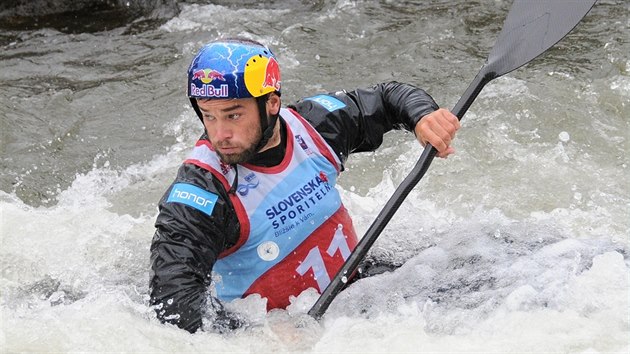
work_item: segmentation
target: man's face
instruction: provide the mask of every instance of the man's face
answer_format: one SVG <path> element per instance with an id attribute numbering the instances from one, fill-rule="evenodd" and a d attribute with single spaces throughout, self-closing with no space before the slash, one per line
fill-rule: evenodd
<path id="1" fill-rule="evenodd" d="M 203 118 L 203 123 L 207 131 L 210 141 L 223 162 L 229 164 L 239 164 L 247 161 L 256 153 L 255 149 L 262 136 L 259 114 L 256 100 L 252 98 L 244 99 L 215 99 L 209 100 L 199 99 L 197 102 Z"/>

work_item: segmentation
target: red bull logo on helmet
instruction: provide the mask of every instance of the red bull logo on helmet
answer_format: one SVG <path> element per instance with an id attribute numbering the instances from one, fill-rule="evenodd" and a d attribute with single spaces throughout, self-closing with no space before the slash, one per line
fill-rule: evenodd
<path id="1" fill-rule="evenodd" d="M 210 84 L 202 84 L 200 88 L 193 83 L 190 83 L 190 91 L 189 95 L 195 97 L 220 98 L 224 98 L 229 96 L 229 90 L 227 84 L 221 84 L 218 88 Z"/>
<path id="2" fill-rule="evenodd" d="M 215 70 L 211 69 L 201 69 L 194 72 L 193 71 L 193 75 L 192 80 L 199 80 L 204 84 L 208 84 L 215 80 L 225 81 L 224 75 Z"/>
<path id="3" fill-rule="evenodd" d="M 268 60 L 265 72 L 265 77 L 263 83 L 263 88 L 270 87 L 274 88 L 276 90 L 280 90 L 280 71 L 279 66 L 277 61 L 273 57 Z"/>
<path id="4" fill-rule="evenodd" d="M 221 84 L 217 86 L 211 84 L 214 80 L 222 81 L 226 81 L 222 73 L 216 70 L 210 69 L 201 69 L 193 72 L 192 74 L 190 86 L 190 95 L 197 97 L 220 98 L 228 97 L 229 93 L 228 84 Z M 200 82 L 201 82 L 201 85 L 194 84 Z"/>
<path id="5" fill-rule="evenodd" d="M 279 65 L 274 57 L 268 57 L 261 55 L 256 55 L 249 58 L 245 66 L 244 75 L 245 84 L 248 91 L 253 97 L 259 97 L 265 94 L 276 91 L 280 91 L 281 85 L 281 81 Z"/>

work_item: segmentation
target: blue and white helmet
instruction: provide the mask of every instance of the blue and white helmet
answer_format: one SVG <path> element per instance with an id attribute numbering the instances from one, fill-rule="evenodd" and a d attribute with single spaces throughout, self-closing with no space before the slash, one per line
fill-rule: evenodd
<path id="1" fill-rule="evenodd" d="M 281 93 L 280 69 L 277 61 L 270 49 L 257 42 L 241 39 L 231 39 L 211 42 L 203 47 L 192 61 L 188 71 L 188 97 L 193 98 L 256 98 L 272 92 Z"/>

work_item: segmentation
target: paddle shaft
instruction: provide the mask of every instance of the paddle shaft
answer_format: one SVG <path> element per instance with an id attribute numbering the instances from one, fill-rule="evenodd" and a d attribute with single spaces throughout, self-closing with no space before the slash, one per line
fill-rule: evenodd
<path id="1" fill-rule="evenodd" d="M 431 144 L 427 144 L 413 169 L 398 187 L 357 245 L 349 257 L 309 312 L 312 317 L 319 319 L 330 305 L 337 293 L 341 291 L 350 277 L 356 270 L 360 263 L 407 196 L 422 178 L 429 168 L 438 151 Z M 463 116 L 486 83 L 491 81 L 482 69 L 469 86 L 452 111 L 460 121 Z"/>

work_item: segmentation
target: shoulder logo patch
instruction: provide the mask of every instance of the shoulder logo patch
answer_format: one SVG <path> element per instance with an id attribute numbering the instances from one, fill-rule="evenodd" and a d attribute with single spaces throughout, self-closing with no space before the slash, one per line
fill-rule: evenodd
<path id="1" fill-rule="evenodd" d="M 304 99 L 316 102 L 322 106 L 330 112 L 346 107 L 346 104 L 339 100 L 331 96 L 325 95 L 319 95 L 311 97 Z"/>
<path id="2" fill-rule="evenodd" d="M 216 194 L 209 192 L 191 184 L 181 183 L 174 184 L 168 197 L 167 202 L 174 202 L 184 204 L 192 207 L 210 216 L 218 198 Z"/>

